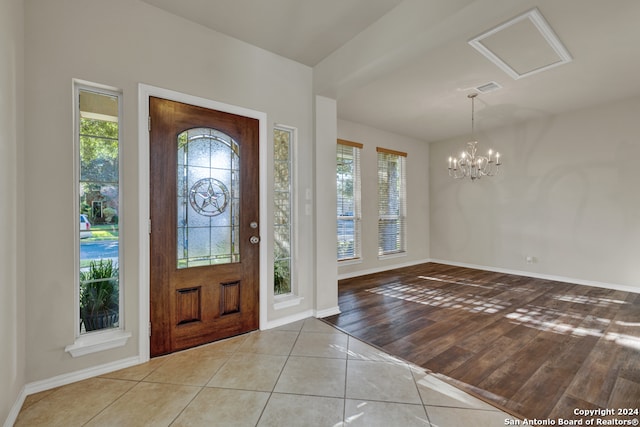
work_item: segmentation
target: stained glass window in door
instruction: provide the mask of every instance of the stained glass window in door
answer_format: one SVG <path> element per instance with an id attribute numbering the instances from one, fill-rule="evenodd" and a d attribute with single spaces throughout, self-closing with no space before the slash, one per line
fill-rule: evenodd
<path id="1" fill-rule="evenodd" d="M 240 190 L 239 184 L 240 166 L 240 148 L 238 142 L 223 132 L 208 128 L 195 128 L 179 133 L 177 142 L 177 267 L 182 268 L 231 263 L 240 262 L 239 238 Z"/>

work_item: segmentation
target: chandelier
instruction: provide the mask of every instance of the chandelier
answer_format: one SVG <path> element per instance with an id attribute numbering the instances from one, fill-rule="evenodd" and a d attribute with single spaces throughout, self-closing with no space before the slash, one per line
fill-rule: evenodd
<path id="1" fill-rule="evenodd" d="M 468 142 L 466 149 L 459 157 L 449 157 L 448 166 L 449 176 L 458 179 L 467 177 L 474 181 L 484 176 L 493 176 L 498 173 L 498 169 L 501 164 L 499 151 L 495 153 L 490 149 L 487 156 L 476 155 L 478 142 L 475 140 L 474 117 L 474 101 L 477 94 L 473 93 L 467 96 L 471 99 L 472 107 L 472 116 L 471 121 L 472 141 Z"/>

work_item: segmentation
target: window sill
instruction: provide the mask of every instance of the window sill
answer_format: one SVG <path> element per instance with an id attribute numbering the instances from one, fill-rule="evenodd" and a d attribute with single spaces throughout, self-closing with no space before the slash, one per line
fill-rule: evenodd
<path id="1" fill-rule="evenodd" d="M 353 258 L 351 259 L 347 259 L 338 261 L 338 267 L 349 265 L 357 264 L 361 264 L 363 262 L 362 258 Z"/>
<path id="2" fill-rule="evenodd" d="M 403 257 L 407 256 L 407 252 L 405 251 L 401 252 L 399 252 L 382 255 L 379 255 L 378 258 L 379 260 L 396 258 Z"/>
<path id="3" fill-rule="evenodd" d="M 65 347 L 65 352 L 69 352 L 73 358 L 110 349 L 124 346 L 128 340 L 132 336 L 131 332 L 128 332 L 118 329 L 109 331 L 92 333 L 76 338 L 75 343 Z"/>
<path id="4" fill-rule="evenodd" d="M 278 296 L 274 297 L 275 301 L 273 305 L 274 310 L 279 310 L 295 306 L 300 305 L 304 298 L 293 294 L 288 294 L 290 295 Z"/>

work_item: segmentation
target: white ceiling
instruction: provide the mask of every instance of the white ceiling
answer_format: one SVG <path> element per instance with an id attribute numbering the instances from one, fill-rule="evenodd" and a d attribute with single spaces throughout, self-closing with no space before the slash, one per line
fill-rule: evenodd
<path id="1" fill-rule="evenodd" d="M 503 88 L 476 98 L 476 131 L 481 131 L 519 121 L 579 109 L 640 95 L 640 0 L 245 0 L 142 0 L 148 3 L 192 21 L 299 62 L 314 67 L 315 93 L 336 98 L 339 118 L 356 122 L 430 142 L 469 133 L 470 129 L 470 105 L 467 95 L 477 86 L 494 80 Z M 572 62 L 529 76 L 515 80 L 469 45 L 469 40 L 533 8 L 538 8 L 573 58 Z M 512 46 L 505 46 L 506 50 L 527 52 L 527 44 L 515 39 Z"/>
<path id="2" fill-rule="evenodd" d="M 142 0 L 148 3 L 174 14 L 251 44 L 312 67 L 385 14 L 403 0 L 178 0 Z"/>

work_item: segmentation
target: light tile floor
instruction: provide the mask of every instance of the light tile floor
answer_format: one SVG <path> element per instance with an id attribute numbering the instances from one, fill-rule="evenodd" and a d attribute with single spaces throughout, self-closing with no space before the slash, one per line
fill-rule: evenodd
<path id="1" fill-rule="evenodd" d="M 355 339 L 317 319 L 310 318 L 305 320 L 267 331 L 253 333 L 154 359 L 147 363 L 98 377 L 28 396 L 15 424 L 19 426 L 302 426 L 368 426 L 400 427 L 417 426 L 451 427 L 462 426 L 504 426 L 511 416 L 447 384 L 433 375 Z"/>

